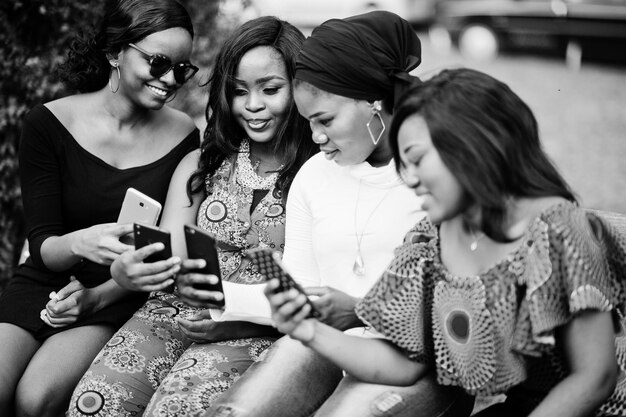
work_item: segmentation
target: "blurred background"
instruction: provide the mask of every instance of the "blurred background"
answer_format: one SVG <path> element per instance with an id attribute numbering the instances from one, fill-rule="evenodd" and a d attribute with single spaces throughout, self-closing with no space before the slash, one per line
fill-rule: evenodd
<path id="1" fill-rule="evenodd" d="M 559 167 L 565 178 L 579 194 L 582 206 L 626 213 L 626 133 L 626 0 L 243 0 L 181 0 L 194 18 L 195 33 L 193 62 L 202 69 L 171 104 L 193 116 L 200 128 L 204 128 L 204 114 L 207 97 L 204 87 L 217 49 L 225 37 L 243 21 L 262 15 L 275 15 L 294 23 L 307 35 L 317 25 L 330 18 L 348 16 L 376 9 L 390 10 L 404 17 L 412 23 L 422 42 L 422 63 L 413 73 L 425 79 L 444 68 L 464 66 L 483 71 L 507 83 L 530 105 L 538 120 L 545 149 Z M 36 104 L 70 94 L 57 82 L 55 66 L 64 60 L 69 43 L 76 31 L 96 23 L 102 8 L 102 0 L 4 0 L 0 6 L 0 168 L 0 291 L 11 275 L 25 237 L 17 169 L 17 154 L 22 118 Z"/>

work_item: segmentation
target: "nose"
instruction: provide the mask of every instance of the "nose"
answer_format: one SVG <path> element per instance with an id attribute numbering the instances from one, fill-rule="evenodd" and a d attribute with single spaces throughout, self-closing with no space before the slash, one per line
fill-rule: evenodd
<path id="1" fill-rule="evenodd" d="M 400 176 L 404 183 L 410 188 L 415 189 L 419 187 L 421 183 L 419 176 L 417 174 L 415 169 L 411 167 L 403 166 L 400 170 Z"/>
<path id="2" fill-rule="evenodd" d="M 158 79 L 170 87 L 176 86 L 178 84 L 174 76 L 174 71 L 171 69 L 163 75 Z"/>
<path id="3" fill-rule="evenodd" d="M 255 112 L 260 110 L 263 109 L 264 105 L 262 100 L 260 99 L 259 95 L 254 92 L 250 92 L 247 96 L 247 98 L 245 106 L 248 111 Z"/>
<path id="4" fill-rule="evenodd" d="M 315 131 L 312 135 L 313 142 L 320 145 L 325 143 L 328 142 L 329 139 L 327 135 L 323 133 L 319 134 L 316 134 Z"/>

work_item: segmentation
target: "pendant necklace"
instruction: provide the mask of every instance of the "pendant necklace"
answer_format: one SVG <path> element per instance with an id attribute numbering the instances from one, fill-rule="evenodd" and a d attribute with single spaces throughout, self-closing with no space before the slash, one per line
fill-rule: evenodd
<path id="1" fill-rule="evenodd" d="M 485 237 L 485 233 L 481 232 L 478 236 L 475 234 L 473 230 L 470 230 L 471 235 L 473 240 L 472 241 L 469 247 L 472 252 L 476 251 L 478 247 L 479 241 Z"/>
<path id="2" fill-rule="evenodd" d="M 364 276 L 366 272 L 365 266 L 361 251 L 361 245 L 367 226 L 373 215 L 390 193 L 391 189 L 388 190 L 370 213 L 364 224 L 360 234 L 359 235 L 357 227 L 358 209 L 360 196 L 360 192 L 362 180 L 359 180 L 359 184 L 357 193 L 357 197 L 355 205 L 354 224 L 355 235 L 357 246 L 357 254 L 353 266 L 353 273 L 358 276 Z"/>

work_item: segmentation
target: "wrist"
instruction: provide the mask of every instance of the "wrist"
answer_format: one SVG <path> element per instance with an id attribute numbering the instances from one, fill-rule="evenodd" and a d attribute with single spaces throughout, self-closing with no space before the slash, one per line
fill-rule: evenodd
<path id="1" fill-rule="evenodd" d="M 304 346 L 311 347 L 315 340 L 317 333 L 317 327 L 319 323 L 316 319 L 309 319 L 304 322 L 302 326 L 306 328 L 298 335 L 298 339 Z"/>

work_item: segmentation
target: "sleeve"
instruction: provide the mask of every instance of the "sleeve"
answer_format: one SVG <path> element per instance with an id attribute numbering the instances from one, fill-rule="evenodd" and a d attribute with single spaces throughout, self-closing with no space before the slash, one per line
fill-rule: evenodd
<path id="1" fill-rule="evenodd" d="M 624 312 L 625 289 L 626 235 L 609 220 L 600 214 L 575 208 L 556 213 L 552 216 L 537 223 L 528 242 L 528 261 L 521 278 L 521 284 L 525 286 L 525 295 L 520 305 L 519 317 L 529 324 L 517 327 L 514 346 L 517 350 L 529 353 L 541 351 L 541 344 L 554 344 L 554 332 L 556 328 L 566 324 L 582 311 L 593 310 L 613 313 L 617 329 Z"/>
<path id="2" fill-rule="evenodd" d="M 416 226 L 406 235 L 403 245 L 395 249 L 394 258 L 380 279 L 357 305 L 354 310 L 359 318 L 380 333 L 387 339 L 405 351 L 409 358 L 418 362 L 430 364 L 434 362 L 434 354 L 432 338 L 432 320 L 430 312 L 430 305 L 433 299 L 434 279 L 427 275 L 435 253 L 432 242 L 424 242 L 426 236 Z"/>
<path id="3" fill-rule="evenodd" d="M 313 218 L 310 207 L 310 189 L 307 179 L 307 164 L 305 164 L 294 178 L 288 195 L 286 207 L 285 249 L 283 259 L 287 269 L 297 282 L 304 287 L 316 286 L 320 285 L 321 279 L 312 244 L 313 226 Z"/>
<path id="4" fill-rule="evenodd" d="M 47 269 L 43 262 L 40 251 L 43 241 L 50 236 L 64 234 L 61 201 L 61 181 L 60 164 L 57 151 L 51 134 L 52 130 L 46 128 L 43 105 L 33 109 L 25 119 L 21 136 L 19 154 L 19 171 L 24 209 L 27 226 L 30 251 L 33 262 L 39 267 Z"/>

